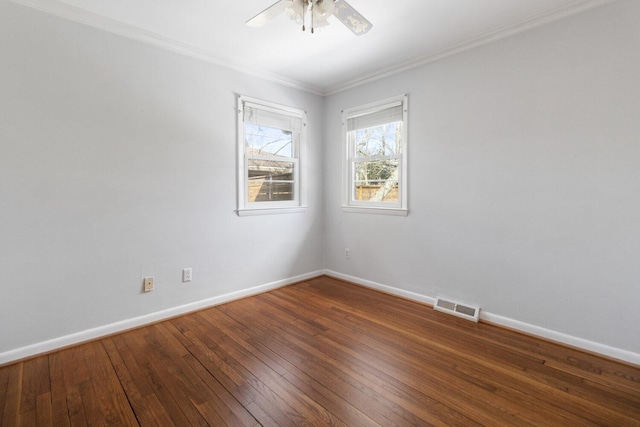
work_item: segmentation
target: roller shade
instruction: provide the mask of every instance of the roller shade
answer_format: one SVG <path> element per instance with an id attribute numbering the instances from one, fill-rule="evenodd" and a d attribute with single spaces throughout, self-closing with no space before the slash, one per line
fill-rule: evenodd
<path id="1" fill-rule="evenodd" d="M 403 103 L 398 102 L 370 112 L 347 118 L 347 131 L 358 130 L 395 122 L 403 121 Z"/>
<path id="2" fill-rule="evenodd" d="M 303 124 L 302 117 L 290 114 L 286 111 L 278 110 L 270 107 L 244 102 L 244 122 L 295 132 L 301 132 Z"/>

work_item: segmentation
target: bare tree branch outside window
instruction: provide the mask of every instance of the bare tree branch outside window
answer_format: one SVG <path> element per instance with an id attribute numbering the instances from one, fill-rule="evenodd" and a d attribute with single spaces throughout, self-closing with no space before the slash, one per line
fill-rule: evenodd
<path id="1" fill-rule="evenodd" d="M 355 181 L 354 179 L 356 200 L 364 200 L 380 202 L 385 201 L 398 201 L 398 173 L 399 165 L 398 156 L 401 150 L 402 136 L 402 121 L 382 125 L 355 131 L 355 161 L 354 165 Z"/>

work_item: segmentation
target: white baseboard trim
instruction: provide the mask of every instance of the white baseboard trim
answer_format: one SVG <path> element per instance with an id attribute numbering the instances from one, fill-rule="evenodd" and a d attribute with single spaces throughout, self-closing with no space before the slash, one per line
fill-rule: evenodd
<path id="1" fill-rule="evenodd" d="M 565 345 L 629 363 L 640 366 L 640 354 L 599 343 L 537 326 L 495 314 L 481 311 L 480 316 L 481 320 L 530 335 L 539 337 Z"/>
<path id="2" fill-rule="evenodd" d="M 537 326 L 481 310 L 480 315 L 481 320 L 513 330 L 545 339 L 607 357 L 640 366 L 640 354 L 606 345 Z M 435 302 L 435 298 L 389 286 L 330 270 L 324 270 L 325 275 L 357 284 L 366 287 L 433 306 Z"/>
<path id="3" fill-rule="evenodd" d="M 436 299 L 416 293 L 408 291 L 371 281 L 329 270 L 324 270 L 325 275 L 373 289 L 401 297 L 433 306 L 435 303 Z"/>
<path id="4" fill-rule="evenodd" d="M 321 270 L 304 274 L 238 291 L 152 313 L 68 335 L 0 353 L 0 366 L 64 348 L 140 327 L 199 310 L 273 290 L 299 282 L 323 275 L 325 271 Z"/>

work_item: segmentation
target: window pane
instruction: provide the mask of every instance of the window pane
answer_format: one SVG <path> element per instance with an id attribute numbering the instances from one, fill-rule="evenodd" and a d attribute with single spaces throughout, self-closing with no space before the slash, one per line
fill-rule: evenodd
<path id="1" fill-rule="evenodd" d="M 271 201 L 287 201 L 294 200 L 294 162 L 270 160 L 248 159 L 248 198 L 249 202 Z"/>
<path id="2" fill-rule="evenodd" d="M 292 143 L 292 132 L 280 129 L 249 123 L 245 123 L 245 153 L 249 155 L 258 155 L 273 156 L 293 158 Z"/>
<path id="3" fill-rule="evenodd" d="M 383 156 L 400 154 L 401 140 L 402 122 L 396 122 L 355 131 L 355 156 L 360 157 Z"/>
<path id="4" fill-rule="evenodd" d="M 354 200 L 359 201 L 398 202 L 398 159 L 390 159 L 388 160 L 368 161 L 354 162 L 354 187 L 353 196 Z"/>

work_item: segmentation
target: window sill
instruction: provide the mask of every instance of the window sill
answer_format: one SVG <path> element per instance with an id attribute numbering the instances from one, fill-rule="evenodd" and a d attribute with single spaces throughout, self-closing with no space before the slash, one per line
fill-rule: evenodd
<path id="1" fill-rule="evenodd" d="M 296 206 L 294 207 L 254 208 L 250 209 L 238 209 L 236 212 L 239 217 L 247 216 L 269 215 L 274 214 L 285 214 L 302 213 L 306 212 L 307 208 L 306 206 Z"/>
<path id="2" fill-rule="evenodd" d="M 398 208 L 369 207 L 353 206 L 342 206 L 343 212 L 348 213 L 353 213 L 376 214 L 382 215 L 401 216 L 408 216 L 408 209 Z"/>

